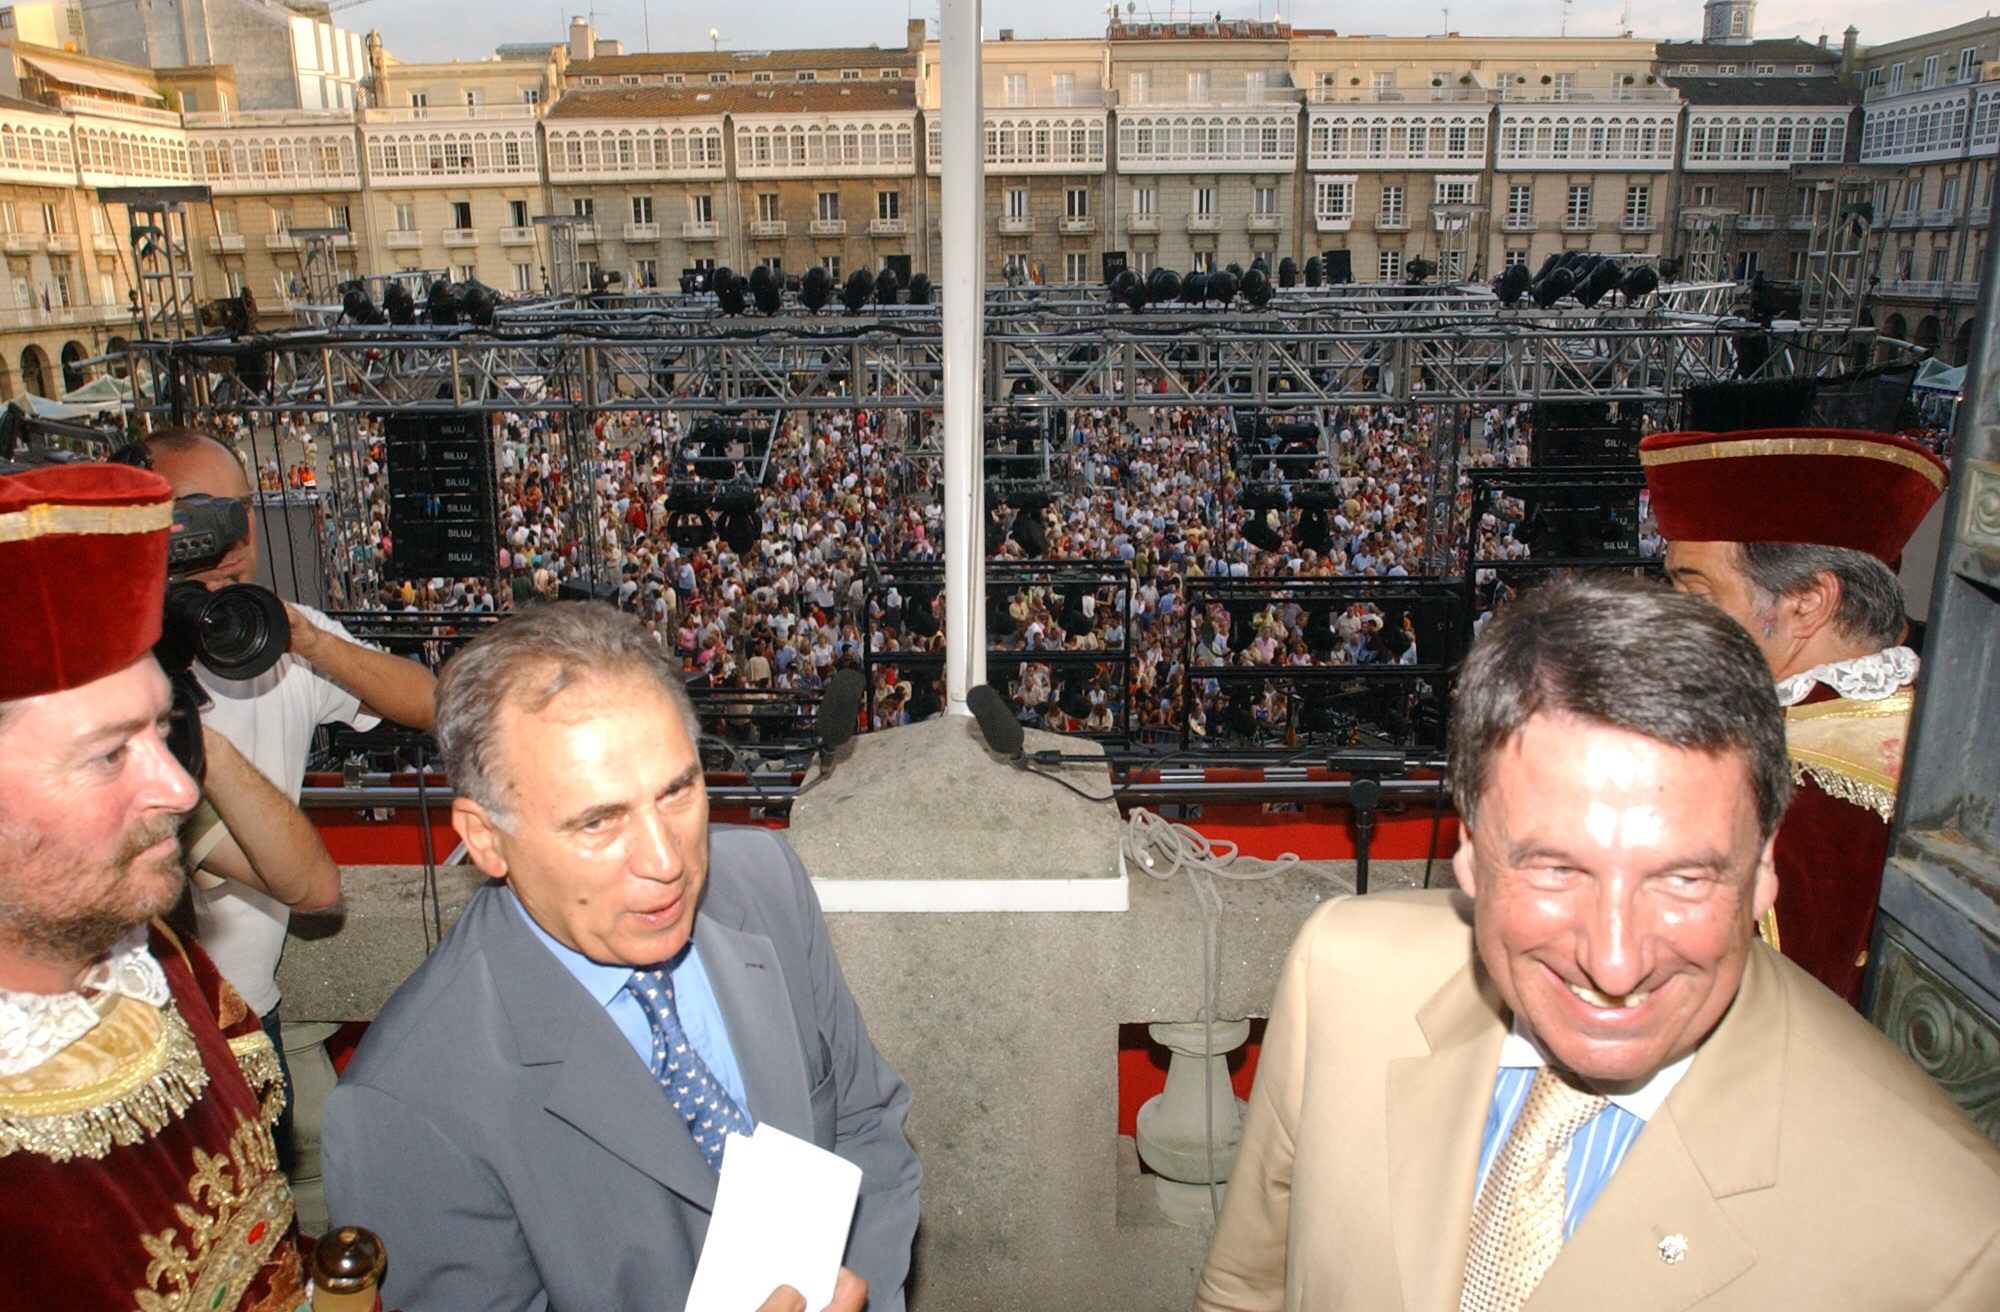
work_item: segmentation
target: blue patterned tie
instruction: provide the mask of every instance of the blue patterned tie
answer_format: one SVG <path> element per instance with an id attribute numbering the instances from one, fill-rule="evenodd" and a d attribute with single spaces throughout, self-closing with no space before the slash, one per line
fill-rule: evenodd
<path id="1" fill-rule="evenodd" d="M 679 1019 L 671 974 L 664 969 L 634 971 L 627 987 L 647 1013 L 653 1034 L 652 1069 L 671 1104 L 684 1120 L 694 1142 L 712 1169 L 719 1172 L 727 1133 L 751 1134 L 752 1122 L 691 1045 Z"/>

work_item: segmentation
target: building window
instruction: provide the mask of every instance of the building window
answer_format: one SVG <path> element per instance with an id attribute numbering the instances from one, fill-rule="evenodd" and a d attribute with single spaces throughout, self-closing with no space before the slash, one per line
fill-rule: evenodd
<path id="1" fill-rule="evenodd" d="M 1157 189 L 1152 186 L 1138 186 L 1133 189 L 1132 198 L 1132 211 L 1134 215 L 1152 217 L 1157 215 Z"/>
<path id="2" fill-rule="evenodd" d="M 1905 63 L 1898 63 L 1890 66 L 1888 76 L 1888 94 L 1892 96 L 1899 94 L 1902 90 L 1905 78 L 1906 67 Z"/>
<path id="3" fill-rule="evenodd" d="M 1509 248 L 1504 252 L 1503 261 L 1503 267 L 1512 267 L 1518 265 L 1525 265 L 1528 261 L 1529 251 L 1525 248 Z"/>
<path id="4" fill-rule="evenodd" d="M 1592 186 L 1587 183 L 1569 186 L 1567 199 L 1566 222 L 1575 225 L 1581 225 L 1591 219 L 1592 205 Z"/>
<path id="5" fill-rule="evenodd" d="M 861 80 L 862 74 L 861 70 L 857 69 L 844 69 L 841 73 L 841 80 L 846 81 L 856 81 Z"/>
<path id="6" fill-rule="evenodd" d="M 663 84 L 669 86 L 680 86 L 684 85 L 685 79 L 683 74 L 675 73 L 668 73 L 663 75 Z"/>
<path id="7" fill-rule="evenodd" d="M 900 219 L 900 206 L 901 192 L 894 190 L 886 190 L 877 192 L 877 218 L 886 221 L 894 221 Z"/>
<path id="8" fill-rule="evenodd" d="M 1629 227 L 1645 227 L 1651 223 L 1651 186 L 1647 184 L 1628 185 L 1624 215 L 1625 224 Z"/>
<path id="9" fill-rule="evenodd" d="M 1381 188 L 1380 217 L 1387 223 L 1403 223 L 1406 217 L 1404 188 L 1399 185 L 1385 185 Z"/>
<path id="10" fill-rule="evenodd" d="M 1213 273 L 1215 265 L 1215 254 L 1211 251 L 1197 251 L 1192 253 L 1191 262 L 1191 272 L 1203 274 Z"/>
<path id="11" fill-rule="evenodd" d="M 572 212 L 574 217 L 588 221 L 594 219 L 594 198 L 586 197 L 572 198 Z"/>
<path id="12" fill-rule="evenodd" d="M 1771 63 L 1760 63 L 1754 66 L 1756 75 L 1774 75 L 1776 72 L 1776 65 Z"/>
<path id="13" fill-rule="evenodd" d="M 1156 264 L 1156 253 L 1149 250 L 1138 250 L 1131 253 L 1130 266 L 1134 272 L 1143 277 L 1149 276 Z"/>
<path id="14" fill-rule="evenodd" d="M 1512 184 L 1509 188 L 1506 217 L 1510 224 L 1524 224 L 1531 220 L 1533 211 L 1533 191 L 1532 184 Z"/>
<path id="15" fill-rule="evenodd" d="M 1377 71 L 1372 74 L 1372 89 L 1377 97 L 1385 97 L 1395 90 L 1395 73 L 1391 71 Z"/>
<path id="16" fill-rule="evenodd" d="M 840 194 L 834 191 L 817 192 L 817 217 L 823 221 L 838 221 L 841 217 Z"/>
<path id="17" fill-rule="evenodd" d="M 1573 98 L 1575 87 L 1575 73 L 1571 72 L 1555 74 L 1553 86 L 1552 99 L 1559 101 L 1567 101 Z"/>
<path id="18" fill-rule="evenodd" d="M 1712 207 L 1716 205 L 1716 186 L 1710 185 L 1698 185 L 1692 188 L 1691 199 L 1692 205 L 1697 208 Z"/>
<path id="19" fill-rule="evenodd" d="M 517 199 L 508 201 L 509 209 L 509 225 L 517 228 L 529 226 L 527 201 Z"/>
<path id="20" fill-rule="evenodd" d="M 1008 106 L 1019 107 L 1028 105 L 1027 80 L 1025 74 L 1006 74 L 1003 79 L 1004 103 Z"/>
<path id="21" fill-rule="evenodd" d="M 1950 212 L 1956 211 L 1959 191 L 1959 178 L 1955 175 L 1945 177 L 1942 181 L 1939 199 L 1939 209 Z"/>
<path id="22" fill-rule="evenodd" d="M 1072 284 L 1079 284 L 1088 280 L 1088 265 L 1089 255 L 1085 252 L 1070 252 L 1065 254 L 1065 281 Z"/>
<path id="23" fill-rule="evenodd" d="M 708 80 L 711 85 L 726 85 L 730 82 L 729 74 L 725 72 L 710 72 Z"/>
<path id="24" fill-rule="evenodd" d="M 817 81 L 817 75 L 815 70 L 803 69 L 796 72 L 796 81 L 802 83 L 808 83 Z"/>
<path id="25" fill-rule="evenodd" d="M 820 266 L 825 269 L 833 282 L 838 283 L 841 278 L 841 257 L 837 255 L 825 255 L 820 258 Z"/>
<path id="26" fill-rule="evenodd" d="M 1315 218 L 1320 223 L 1351 222 L 1354 212 L 1355 179 L 1351 178 L 1321 178 L 1316 181 L 1315 202 Z"/>
<path id="27" fill-rule="evenodd" d="M 1193 214 L 1212 218 L 1216 213 L 1216 189 L 1212 186 L 1201 186 L 1193 189 Z"/>
<path id="28" fill-rule="evenodd" d="M 1922 89 L 1931 89 L 1937 85 L 1940 62 L 1940 57 L 1936 55 L 1930 55 L 1924 59 L 1922 67 L 1922 76 L 1921 85 Z"/>
<path id="29" fill-rule="evenodd" d="M 1065 217 L 1071 219 L 1084 219 L 1089 217 L 1089 189 L 1081 187 L 1072 187 L 1065 190 Z"/>
<path id="30" fill-rule="evenodd" d="M 649 195 L 631 196 L 631 215 L 633 224 L 652 224 L 654 220 L 654 207 L 653 198 Z"/>
<path id="31" fill-rule="evenodd" d="M 1735 75 L 1738 71 L 1738 66 L 1733 63 L 1726 63 L 1718 65 L 1717 70 L 1718 74 L 1727 75 Z"/>
<path id="32" fill-rule="evenodd" d="M 1403 276 L 1403 253 L 1399 250 L 1382 250 L 1378 256 L 1378 282 L 1398 282 Z"/>
<path id="33" fill-rule="evenodd" d="M 1059 72 L 1053 75 L 1052 92 L 1052 103 L 1057 106 L 1069 106 L 1074 103 L 1075 91 L 1075 73 Z"/>
<path id="34" fill-rule="evenodd" d="M 215 212 L 218 233 L 225 235 L 237 235 L 239 231 L 237 214 L 234 209 L 218 208 Z M 13 209 L 11 205 L 0 204 L 0 232 L 13 232 Z M 399 217 L 402 208 L 398 207 Z"/>
<path id="35" fill-rule="evenodd" d="M 752 72 L 752 82 L 756 84 L 770 83 L 774 80 L 773 72 L 766 70 Z"/>
<path id="36" fill-rule="evenodd" d="M 1277 188 L 1273 186 L 1257 186 L 1253 193 L 1253 215 L 1272 217 L 1277 215 Z"/>
<path id="37" fill-rule="evenodd" d="M 1440 205 L 1461 205 L 1473 203 L 1477 179 L 1469 177 L 1440 177 L 1435 180 L 1434 203 Z"/>
<path id="38" fill-rule="evenodd" d="M 1747 216 L 1763 216 L 1767 211 L 1767 186 L 1760 184 L 1746 185 L 1744 192 L 1743 214 Z"/>
<path id="39" fill-rule="evenodd" d="M 713 198 L 708 194 L 696 194 L 689 197 L 690 205 L 690 219 L 694 224 L 709 224 L 714 221 Z"/>
<path id="40" fill-rule="evenodd" d="M 1133 72 L 1128 76 L 1127 103 L 1132 106 L 1140 106 L 1149 103 L 1151 79 L 1150 72 Z"/>
<path id="41" fill-rule="evenodd" d="M 417 232 L 416 210 L 413 203 L 399 202 L 393 206 L 393 230 L 400 232 Z"/>
<path id="42" fill-rule="evenodd" d="M 1800 74 L 1813 74 L 1816 70 L 1814 65 L 1809 63 L 1795 64 L 1795 73 Z"/>
<path id="43" fill-rule="evenodd" d="M 758 193 L 758 220 L 762 222 L 776 222 L 782 219 L 779 194 L 772 192 Z"/>
<path id="44" fill-rule="evenodd" d="M 658 284 L 657 263 L 655 259 L 640 259 L 635 262 L 635 278 L 638 287 L 647 289 L 656 288 Z"/>
<path id="45" fill-rule="evenodd" d="M 328 227 L 352 231 L 351 210 L 349 204 L 330 204 L 328 208 Z M 94 216 L 101 214 L 101 210 L 92 210 Z"/>
<path id="46" fill-rule="evenodd" d="M 524 293 L 534 291 L 533 268 L 529 263 L 514 263 L 512 267 L 513 279 L 513 290 Z"/>
<path id="47" fill-rule="evenodd" d="M 1211 97 L 1211 75 L 1209 70 L 1200 69 L 1187 72 L 1187 99 L 1190 104 L 1203 105 L 1210 103 Z"/>
<path id="48" fill-rule="evenodd" d="M 471 206 L 469 202 L 460 201 L 452 203 L 453 227 L 457 229 L 469 229 L 473 227 Z"/>
<path id="49" fill-rule="evenodd" d="M 633 74 L 628 74 L 620 76 L 620 84 L 626 86 L 636 86 L 641 84 L 641 76 Z"/>
<path id="50" fill-rule="evenodd" d="M 1761 257 L 1758 251 L 1745 251 L 1739 255 L 1739 275 L 1741 281 L 1752 281 L 1761 271 Z"/>
<path id="51" fill-rule="evenodd" d="M 1007 187 L 1004 192 L 1004 213 L 1006 218 L 1017 220 L 1029 218 L 1028 190 L 1024 187 Z"/>
<path id="52" fill-rule="evenodd" d="M 1968 47 L 1962 49 L 1959 57 L 1956 80 L 1962 83 L 1973 80 L 1974 67 L 1977 63 L 1977 47 Z"/>
<path id="53" fill-rule="evenodd" d="M 415 117 L 423 117 L 422 111 L 429 107 L 428 94 L 423 92 L 411 92 L 409 101 L 410 107 L 420 112 Z M 592 79 L 586 79 L 587 85 Z"/>

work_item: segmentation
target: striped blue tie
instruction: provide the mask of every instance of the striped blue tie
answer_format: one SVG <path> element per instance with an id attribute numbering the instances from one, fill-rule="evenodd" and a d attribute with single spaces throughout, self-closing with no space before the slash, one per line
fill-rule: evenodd
<path id="1" fill-rule="evenodd" d="M 712 1169 L 719 1172 L 727 1133 L 751 1134 L 753 1124 L 691 1045 L 679 1019 L 671 974 L 664 969 L 634 971 L 627 987 L 646 1012 L 654 1035 L 652 1069 L 673 1108 L 681 1115 L 694 1142 Z"/>

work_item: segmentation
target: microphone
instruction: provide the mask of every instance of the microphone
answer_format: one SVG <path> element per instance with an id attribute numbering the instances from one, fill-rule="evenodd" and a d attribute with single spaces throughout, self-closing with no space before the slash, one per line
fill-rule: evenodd
<path id="1" fill-rule="evenodd" d="M 815 728 L 821 743 L 820 758 L 822 765 L 830 763 L 832 756 L 856 734 L 857 720 L 866 690 L 865 680 L 858 670 L 844 668 L 835 672 L 827 683 L 816 715 Z"/>
<path id="2" fill-rule="evenodd" d="M 968 690 L 966 704 L 976 720 L 982 739 L 990 750 L 1012 762 L 1019 762 L 1023 759 L 1024 730 L 1002 695 L 989 685 L 982 684 Z"/>

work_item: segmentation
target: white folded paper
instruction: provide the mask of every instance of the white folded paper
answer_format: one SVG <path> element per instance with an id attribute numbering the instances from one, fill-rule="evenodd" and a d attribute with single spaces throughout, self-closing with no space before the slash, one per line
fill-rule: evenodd
<path id="1" fill-rule="evenodd" d="M 817 1312 L 831 1303 L 863 1176 L 859 1166 L 766 1124 L 759 1124 L 751 1136 L 730 1134 L 726 1141 L 715 1206 L 684 1312 L 755 1312 L 778 1285 L 789 1285 L 803 1294 L 808 1312 Z"/>

